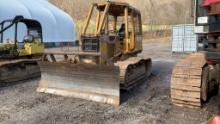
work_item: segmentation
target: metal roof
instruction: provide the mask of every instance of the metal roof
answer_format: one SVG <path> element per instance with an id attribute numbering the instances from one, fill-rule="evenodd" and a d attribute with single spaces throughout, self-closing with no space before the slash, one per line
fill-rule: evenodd
<path id="1" fill-rule="evenodd" d="M 46 0 L 0 0 L 0 22 L 4 20 L 11 19 L 12 19 L 17 15 L 22 15 L 26 18 L 30 19 L 34 19 L 40 22 L 42 26 L 42 29 L 44 42 L 72 42 L 76 40 L 75 24 L 72 18 L 66 13 L 60 9 L 50 3 Z M 19 35 L 20 35 L 18 39 L 23 39 L 24 31 L 25 33 L 26 28 L 22 23 L 19 27 Z M 15 30 L 11 29 L 6 32 L 5 38 L 7 35 L 7 38 L 13 39 L 14 35 L 14 31 Z"/>
<path id="2" fill-rule="evenodd" d="M 124 7 L 128 7 L 128 11 L 131 12 L 131 11 L 137 13 L 135 14 L 140 14 L 140 11 L 137 9 L 129 5 L 128 3 L 124 2 L 118 2 L 108 1 L 100 4 L 96 3 L 93 4 L 97 4 L 100 9 L 104 11 L 105 6 L 108 4 L 110 4 L 110 9 L 112 9 L 116 11 L 116 13 L 123 13 L 124 15 Z"/>

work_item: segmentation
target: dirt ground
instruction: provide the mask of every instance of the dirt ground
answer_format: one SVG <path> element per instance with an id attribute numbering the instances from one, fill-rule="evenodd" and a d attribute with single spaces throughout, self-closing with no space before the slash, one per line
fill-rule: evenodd
<path id="1" fill-rule="evenodd" d="M 0 87 L 0 123 L 3 124 L 73 124 L 79 124 L 83 123 L 88 124 L 104 124 L 102 123 L 117 124 L 126 123 L 132 124 L 136 123 L 151 124 L 200 124 L 219 112 L 219 104 L 220 96 L 215 96 L 201 109 L 190 109 L 173 106 L 171 103 L 169 93 L 170 91 L 169 86 L 172 69 L 175 64 L 183 55 L 173 55 L 170 51 L 171 47 L 169 43 L 154 42 L 156 43 L 144 43 L 144 50 L 141 56 L 153 58 L 153 72 L 151 77 L 130 91 L 121 93 L 122 104 L 119 108 L 115 108 L 112 106 L 79 99 L 61 97 L 52 95 L 37 93 L 36 89 L 39 79 L 31 80 L 12 84 L 8 86 L 4 86 Z"/>

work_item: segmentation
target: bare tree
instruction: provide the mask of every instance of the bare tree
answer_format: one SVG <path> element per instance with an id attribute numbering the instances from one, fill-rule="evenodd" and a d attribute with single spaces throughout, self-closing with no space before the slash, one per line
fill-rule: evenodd
<path id="1" fill-rule="evenodd" d="M 190 13 L 191 7 L 191 0 L 110 0 L 113 1 L 118 1 L 127 2 L 134 6 L 140 10 L 142 14 L 143 23 L 148 24 L 171 24 L 186 23 L 192 23 L 192 18 Z M 104 2 L 107 0 L 48 0 L 68 13 L 76 20 L 83 20 L 86 16 L 87 13 L 89 9 L 90 4 L 94 2 Z M 188 12 L 186 14 L 186 11 L 190 11 Z"/>

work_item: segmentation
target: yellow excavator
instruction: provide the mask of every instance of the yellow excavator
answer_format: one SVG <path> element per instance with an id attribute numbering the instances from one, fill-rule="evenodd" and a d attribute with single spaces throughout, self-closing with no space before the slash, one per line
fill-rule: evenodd
<path id="1" fill-rule="evenodd" d="M 37 63 L 37 61 L 41 57 L 43 52 L 44 52 L 44 48 L 42 36 L 42 30 L 41 25 L 38 21 L 29 19 L 26 19 L 22 16 L 17 16 L 13 19 L 3 20 L 0 24 L 0 84 L 2 84 L 14 82 L 29 79 L 31 78 L 40 77 L 40 69 Z M 19 26 L 27 27 L 26 28 L 25 37 L 24 35 L 23 41 L 18 41 L 18 37 L 22 35 L 17 35 L 20 33 Z M 10 35 L 7 33 L 9 33 L 13 35 L 12 31 L 14 30 L 14 39 L 11 39 L 6 36 Z"/>
<path id="2" fill-rule="evenodd" d="M 93 101 L 110 104 L 116 106 L 120 106 L 120 89 L 130 89 L 139 82 L 147 77 L 151 74 L 152 62 L 150 58 L 146 58 L 138 57 L 137 55 L 142 52 L 143 48 L 142 43 L 142 24 L 140 11 L 132 7 L 128 3 L 114 2 L 108 2 L 99 4 L 97 3 L 92 4 L 81 35 L 80 46 L 80 50 L 76 52 L 67 52 L 69 51 L 61 52 L 54 51 L 44 53 L 42 59 L 39 63 L 41 69 L 42 75 L 37 91 L 40 92 L 53 94 L 70 97 L 80 98 Z"/>

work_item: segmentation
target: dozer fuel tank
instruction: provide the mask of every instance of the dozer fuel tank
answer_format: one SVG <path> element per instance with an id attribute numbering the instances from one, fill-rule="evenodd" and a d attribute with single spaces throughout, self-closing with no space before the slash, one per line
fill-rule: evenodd
<path id="1" fill-rule="evenodd" d="M 59 62 L 57 61 L 50 62 L 48 61 L 42 61 L 38 63 L 41 69 L 41 79 L 39 85 L 37 89 L 38 92 L 47 93 L 64 96 L 69 97 L 79 98 L 93 101 L 98 102 L 109 104 L 116 106 L 120 106 L 120 89 L 126 89 L 132 86 L 140 80 L 148 77 L 151 73 L 151 59 L 141 59 L 137 57 L 133 57 L 128 59 L 124 61 L 120 61 L 111 66 L 103 65 L 80 64 L 76 64 L 72 62 L 68 61 Z"/>

